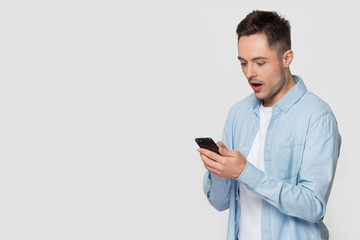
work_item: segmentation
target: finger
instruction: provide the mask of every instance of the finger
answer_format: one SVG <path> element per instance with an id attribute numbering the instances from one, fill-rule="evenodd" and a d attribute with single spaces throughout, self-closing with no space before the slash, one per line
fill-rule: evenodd
<path id="1" fill-rule="evenodd" d="M 210 166 L 205 166 L 206 169 L 215 175 L 219 177 L 224 177 L 224 175 L 220 172 L 222 171 L 220 171 L 216 168 L 214 168 Z"/>
<path id="2" fill-rule="evenodd" d="M 220 155 L 214 152 L 204 148 L 199 148 L 198 151 L 200 154 L 206 155 L 209 158 L 215 161 L 219 161 L 221 157 Z"/>
<path id="3" fill-rule="evenodd" d="M 215 175 L 219 177 L 222 177 L 220 173 L 219 174 L 218 170 L 207 166 L 205 166 L 206 169 Z"/>
<path id="4" fill-rule="evenodd" d="M 221 168 L 221 164 L 215 161 L 207 156 L 203 154 L 200 154 L 200 156 L 204 164 L 205 168 L 209 170 L 208 168 L 214 169 L 218 169 Z"/>

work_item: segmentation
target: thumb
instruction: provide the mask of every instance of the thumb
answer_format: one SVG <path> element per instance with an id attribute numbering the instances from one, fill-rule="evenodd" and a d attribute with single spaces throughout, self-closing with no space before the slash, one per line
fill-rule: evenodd
<path id="1" fill-rule="evenodd" d="M 224 155 L 228 155 L 229 151 L 229 150 L 223 142 L 219 141 L 216 143 L 219 148 L 219 150 L 220 154 L 224 156 Z"/>
<path id="2" fill-rule="evenodd" d="M 216 145 L 220 148 L 220 147 L 223 148 L 227 148 L 225 144 L 223 142 L 219 141 L 215 143 L 217 144 Z"/>

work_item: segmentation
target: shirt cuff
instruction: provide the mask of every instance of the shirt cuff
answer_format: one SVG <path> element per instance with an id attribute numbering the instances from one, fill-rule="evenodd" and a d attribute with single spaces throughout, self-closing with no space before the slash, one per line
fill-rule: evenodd
<path id="1" fill-rule="evenodd" d="M 242 182 L 243 183 L 249 188 L 253 189 L 259 184 L 261 180 L 264 176 L 264 173 L 249 162 L 248 161 L 243 171 L 239 177 L 238 176 L 237 180 Z"/>

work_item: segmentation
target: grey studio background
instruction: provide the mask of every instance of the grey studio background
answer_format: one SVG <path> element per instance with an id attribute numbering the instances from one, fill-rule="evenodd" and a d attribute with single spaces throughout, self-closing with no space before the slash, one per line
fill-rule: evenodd
<path id="1" fill-rule="evenodd" d="M 0 1 L 0 240 L 51 239 L 225 239 L 228 212 L 218 212 L 209 205 L 202 191 L 203 166 L 196 150 L 195 137 L 208 136 L 219 141 L 228 109 L 237 101 L 252 93 L 237 61 L 236 25 L 252 9 L 275 10 L 289 19 L 292 25 L 293 48 L 295 55 L 291 68 L 293 74 L 301 75 L 309 89 L 328 102 L 335 113 L 343 139 L 342 149 L 325 220 L 333 239 L 357 239 L 360 192 L 357 182 L 360 164 L 358 154 L 359 116 L 357 112 L 359 36 L 357 27 L 360 17 L 353 1 L 247 1 L 207 1 L 203 0 L 181 1 L 73 1 Z"/>

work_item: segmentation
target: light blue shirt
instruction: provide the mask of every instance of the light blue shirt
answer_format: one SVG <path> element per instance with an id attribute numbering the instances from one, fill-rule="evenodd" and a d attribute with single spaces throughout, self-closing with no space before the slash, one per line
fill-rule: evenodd
<path id="1" fill-rule="evenodd" d="M 220 178 L 207 171 L 204 177 L 204 191 L 210 203 L 219 211 L 229 209 L 229 215 L 227 240 L 236 240 L 239 228 L 239 217 L 241 213 L 241 207 L 239 207 L 238 182 L 245 184 L 249 190 L 262 197 L 263 201 L 262 210 L 262 240 L 269 240 L 323 240 L 329 238 L 329 233 L 322 220 L 326 211 L 326 206 L 333 180 L 340 149 L 341 141 L 335 117 L 329 106 L 322 100 L 307 90 L 301 78 L 293 75 L 296 85 L 277 102 L 272 108 L 272 117 L 269 124 L 266 137 L 264 150 L 265 172 L 261 171 L 248 162 L 242 174 L 236 179 Z M 229 111 L 223 132 L 223 142 L 228 148 L 237 150 L 247 157 L 259 127 L 259 107 L 261 103 L 253 94 L 234 105 Z"/>

